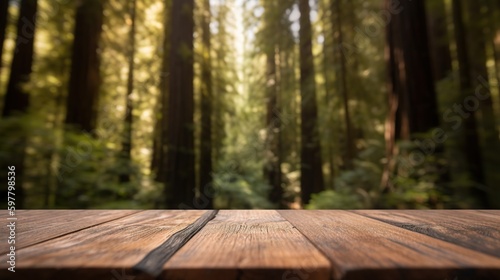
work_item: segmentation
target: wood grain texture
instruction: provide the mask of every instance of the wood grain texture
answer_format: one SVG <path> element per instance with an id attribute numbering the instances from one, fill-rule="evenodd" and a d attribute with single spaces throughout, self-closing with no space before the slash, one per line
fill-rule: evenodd
<path id="1" fill-rule="evenodd" d="M 500 259 L 446 242 L 390 225 L 379 221 L 346 211 L 315 211 L 279 211 L 279 213 L 289 221 L 324 253 L 332 261 L 334 279 L 482 279 L 500 279 Z"/>
<path id="2" fill-rule="evenodd" d="M 163 278 L 168 279 L 300 279 L 300 275 L 305 279 L 329 279 L 330 265 L 328 260 L 303 236 L 274 210 L 221 210 L 215 219 L 211 221 L 167 262 L 164 267 Z"/>
<path id="3" fill-rule="evenodd" d="M 83 229 L 114 220 L 139 212 L 138 210 L 18 210 L 15 215 L 16 219 L 16 241 L 15 245 L 16 249 L 20 249 Z M 8 233 L 9 230 L 5 225 L 0 228 L 0 254 L 7 253 L 9 246 L 7 243 Z M 0 219 L 7 221 L 7 211 L 5 211 Z"/>
<path id="4" fill-rule="evenodd" d="M 20 273 L 14 276 L 22 276 L 26 279 L 70 279 L 74 280 L 81 279 L 113 279 L 113 271 L 119 274 L 123 272 L 132 276 L 132 267 L 151 251 L 160 245 L 172 235 L 190 225 L 206 212 L 205 210 L 184 211 L 180 210 L 153 210 L 140 212 L 123 218 L 86 229 L 32 246 L 17 251 L 18 260 L 16 267 Z M 6 268 L 7 255 L 1 255 L 0 260 L 0 279 L 10 275 Z M 80 221 L 72 221 L 76 224 Z"/>
<path id="5" fill-rule="evenodd" d="M 500 210 L 470 210 L 478 214 L 489 216 L 489 217 L 497 220 L 500 221 Z"/>
<path id="6" fill-rule="evenodd" d="M 442 210 L 438 211 L 416 210 L 399 210 L 395 211 L 371 210 L 353 212 L 394 225 L 402 228 L 423 234 L 468 248 L 495 256 L 500 258 L 500 220 L 483 213 L 470 210 Z"/>
<path id="7" fill-rule="evenodd" d="M 208 211 L 199 218 L 192 224 L 177 232 L 168 238 L 165 242 L 145 256 L 139 263 L 134 266 L 135 270 L 146 273 L 154 277 L 160 276 L 162 268 L 167 261 L 200 230 L 211 220 L 215 217 L 218 211 L 213 209 L 212 211 Z"/>

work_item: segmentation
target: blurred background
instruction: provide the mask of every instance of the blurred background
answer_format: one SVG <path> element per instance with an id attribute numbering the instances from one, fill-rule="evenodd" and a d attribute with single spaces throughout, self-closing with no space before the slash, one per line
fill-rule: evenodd
<path id="1" fill-rule="evenodd" d="M 282 208 L 299 209 L 348 208 L 500 208 L 499 82 L 500 78 L 500 1 L 494 0 L 369 0 L 19 0 L 0 0 L 0 136 L 2 203 L 7 208 L 8 166 L 15 166 L 15 208 L 65 208 Z"/>

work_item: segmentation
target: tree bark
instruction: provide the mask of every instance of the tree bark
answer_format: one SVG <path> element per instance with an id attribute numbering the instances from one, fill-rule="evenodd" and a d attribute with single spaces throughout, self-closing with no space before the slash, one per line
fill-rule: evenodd
<path id="1" fill-rule="evenodd" d="M 453 18 L 457 51 L 457 56 L 459 67 L 460 88 L 463 100 L 470 95 L 474 95 L 473 84 L 471 78 L 471 67 L 469 61 L 468 47 L 466 41 L 467 39 L 466 32 L 463 20 L 462 1 L 458 0 L 453 0 Z M 465 153 L 467 164 L 467 169 L 469 172 L 471 179 L 475 182 L 484 185 L 485 182 L 483 166 L 483 160 L 479 140 L 476 119 L 476 112 L 471 112 L 467 118 L 463 118 L 464 141 L 464 145 L 463 149 Z M 477 188 L 475 188 L 470 192 L 479 200 L 481 205 L 487 205 L 487 196 L 485 192 Z"/>
<path id="2" fill-rule="evenodd" d="M 315 71 L 314 66 L 312 48 L 312 30 L 310 18 L 310 8 L 308 0 L 299 0 L 300 22 L 300 64 L 301 106 L 301 191 L 302 204 L 308 204 L 312 194 L 320 192 L 324 190 L 324 184 L 322 170 L 321 148 L 319 142 L 319 135 L 317 121 L 318 116 L 316 96 Z"/>
<path id="3" fill-rule="evenodd" d="M 157 120 L 154 131 L 153 148 L 153 156 L 151 165 L 151 169 L 155 176 L 156 181 L 161 182 L 165 179 L 163 176 L 163 172 L 166 168 L 166 161 L 165 157 L 166 153 L 166 148 L 168 145 L 168 138 L 162 137 L 168 133 L 167 129 L 168 123 L 165 108 L 168 108 L 170 69 L 170 59 L 169 61 L 170 53 L 171 19 L 171 0 L 164 0 L 164 16 L 165 20 L 163 26 L 163 38 L 162 51 L 163 51 L 161 68 L 159 90 L 160 88 L 160 95 L 158 99 L 159 104 L 157 110 Z"/>
<path id="4" fill-rule="evenodd" d="M 168 143 L 164 175 L 165 191 L 165 206 L 168 208 L 191 207 L 195 198 L 195 188 L 194 125 L 193 115 L 194 111 L 194 96 L 193 83 L 194 71 L 193 64 L 194 58 L 193 54 L 194 10 L 194 0 L 173 0 L 171 17 L 172 21 L 170 58 L 170 74 L 168 106 L 162 110 L 167 119 L 167 133 L 162 136 Z"/>
<path id="5" fill-rule="evenodd" d="M 200 192 L 199 203 L 207 209 L 213 208 L 212 174 L 213 170 L 212 165 L 212 98 L 213 98 L 211 53 L 211 33 L 210 29 L 211 17 L 211 9 L 209 0 L 203 0 L 203 7 L 202 39 L 203 47 L 203 53 L 201 65 L 201 123 L 200 153 L 199 162 L 199 173 L 200 183 L 199 188 Z"/>
<path id="6" fill-rule="evenodd" d="M 278 102 L 279 88 L 280 81 L 278 77 L 277 69 L 276 56 L 277 55 L 275 46 L 269 46 L 266 56 L 267 60 L 267 112 L 266 121 L 267 125 L 266 154 L 267 163 L 265 167 L 265 175 L 269 184 L 271 185 L 271 191 L 269 197 L 270 201 L 282 208 L 284 205 L 282 200 L 283 194 L 283 190 L 281 184 L 282 173 L 281 172 L 281 151 L 280 147 L 281 137 L 281 123 L 279 114 L 280 110 Z"/>
<path id="7" fill-rule="evenodd" d="M 65 124 L 73 126 L 78 129 L 88 133 L 94 133 L 97 115 L 97 104 L 100 85 L 101 82 L 100 69 L 99 41 L 101 36 L 103 20 L 103 1 L 99 0 L 87 0 L 85 1 L 79 1 L 79 6 L 77 7 L 72 54 L 72 64 L 70 73 L 69 92 L 67 99 L 67 106 Z"/>
<path id="8" fill-rule="evenodd" d="M 4 101 L 4 106 L 2 114 L 4 118 L 18 115 L 21 116 L 27 113 L 30 101 L 29 93 L 22 87 L 30 81 L 30 76 L 32 72 L 32 68 L 34 53 L 34 42 L 36 22 L 37 6 L 37 0 L 21 0 L 19 18 L 17 24 L 17 35 L 15 49 L 6 93 Z M 22 131 L 16 139 L 11 152 L 16 155 L 12 160 L 10 164 L 15 166 L 16 180 L 16 208 L 24 208 L 25 193 L 24 195 L 23 182 L 25 172 L 24 168 L 25 152 L 27 141 L 26 131 Z"/>
<path id="9" fill-rule="evenodd" d="M 19 19 L 17 25 L 17 35 L 14 55 L 12 61 L 10 74 L 4 103 L 3 116 L 8 117 L 17 114 L 25 114 L 29 106 L 29 94 L 23 88 L 24 84 L 29 82 L 32 71 L 33 58 L 34 54 L 34 42 L 37 7 L 37 0 L 21 0 Z"/>
<path id="10" fill-rule="evenodd" d="M 131 23 L 129 34 L 129 50 L 128 59 L 129 59 L 127 84 L 126 105 L 126 109 L 124 123 L 124 134 L 122 144 L 122 159 L 129 167 L 131 160 L 132 138 L 133 112 L 132 94 L 134 89 L 134 71 L 135 49 L 136 17 L 136 0 L 129 0 L 130 25 Z M 119 177 L 119 181 L 122 183 L 130 182 L 130 171 L 128 167 Z"/>
<path id="11" fill-rule="evenodd" d="M 482 19 L 486 16 L 481 11 L 482 6 L 481 1 L 477 2 L 473 2 L 469 1 L 468 3 L 469 25 L 468 23 L 469 31 L 466 33 L 470 48 L 469 58 L 471 59 L 471 73 L 473 81 L 472 84 L 475 88 L 483 86 L 483 82 L 489 80 L 487 65 L 486 42 L 487 34 L 485 34 L 486 27 L 482 23 Z M 485 146 L 489 149 L 498 148 L 499 138 L 492 98 L 488 98 L 481 101 L 481 106 L 479 111 L 481 132 L 484 136 Z M 489 155 L 485 154 L 485 159 L 487 159 Z M 482 77 L 482 83 L 480 77 Z"/>
<path id="12" fill-rule="evenodd" d="M 335 50 L 337 51 L 336 57 L 338 57 L 340 64 L 339 79 L 340 85 L 340 89 L 342 97 L 345 117 L 344 118 L 346 130 L 346 150 L 344 167 L 347 169 L 352 169 L 352 163 L 355 153 L 355 140 L 353 136 L 353 130 L 349 102 L 349 94 L 347 84 L 347 63 L 345 55 L 342 51 L 342 47 L 344 43 L 344 36 L 342 26 L 342 19 L 341 0 L 332 0 L 331 5 L 331 13 L 330 15 L 332 28 L 332 32 L 335 33 L 334 26 L 336 26 L 336 30 L 338 37 L 338 46 Z M 337 16 L 335 16 L 335 11 L 337 12 Z M 336 36 L 333 33 L 332 38 Z"/>
<path id="13" fill-rule="evenodd" d="M 389 177 L 393 174 L 395 165 L 394 158 L 396 151 L 396 141 L 401 140 L 416 140 L 415 133 L 426 133 L 430 130 L 439 126 L 439 122 L 435 88 L 431 68 L 430 52 L 428 46 L 425 9 L 423 1 L 415 1 L 407 0 L 402 2 L 401 12 L 394 15 L 387 28 L 387 41 L 386 56 L 389 72 L 389 115 L 387 120 L 386 131 L 387 165 L 383 175 L 382 186 L 385 190 L 391 188 Z M 386 0 L 387 9 L 392 9 L 392 0 Z"/>
<path id="14" fill-rule="evenodd" d="M 6 31 L 8 20 L 9 15 L 8 13 L 9 5 L 9 1 L 5 0 L 1 1 L 0 2 L 0 70 L 1 70 L 3 63 L 3 51 L 4 43 L 6 35 Z"/>
<path id="15" fill-rule="evenodd" d="M 432 1 L 432 6 L 428 9 L 429 13 L 428 20 L 429 40 L 431 52 L 434 80 L 437 82 L 442 80 L 448 77 L 452 70 L 452 63 L 448 32 L 447 29 L 447 24 L 445 4 L 444 0 Z"/>
<path id="16" fill-rule="evenodd" d="M 330 81 L 329 66 L 332 62 L 328 54 L 328 36 L 326 20 L 323 24 L 323 33 L 324 39 L 322 47 L 323 49 L 323 63 L 322 67 L 324 79 L 325 101 L 327 108 L 331 108 L 333 106 L 332 89 L 332 82 Z M 329 169 L 329 180 L 327 185 L 330 189 L 334 189 L 335 185 L 335 175 L 334 152 L 334 141 L 331 140 L 334 139 L 334 114 L 329 114 L 327 128 L 328 126 L 326 137 L 327 141 L 328 141 L 326 146 L 327 152 L 328 161 Z M 327 8 L 325 3 L 325 10 Z M 335 78 L 333 76 L 332 80 Z"/>

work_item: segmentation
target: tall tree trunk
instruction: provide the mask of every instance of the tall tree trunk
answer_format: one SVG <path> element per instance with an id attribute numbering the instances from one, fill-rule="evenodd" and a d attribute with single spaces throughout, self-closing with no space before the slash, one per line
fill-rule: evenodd
<path id="1" fill-rule="evenodd" d="M 330 58 L 328 55 L 328 36 L 326 20 L 323 24 L 323 34 L 324 38 L 323 45 L 323 73 L 324 79 L 325 101 L 327 108 L 332 108 L 333 104 L 332 91 L 332 84 L 330 81 L 329 67 L 328 66 L 332 63 Z M 329 173 L 329 182 L 328 186 L 330 189 L 334 189 L 335 183 L 334 184 L 335 178 L 334 151 L 334 141 L 331 140 L 335 138 L 334 133 L 334 114 L 330 113 L 328 119 L 328 128 L 326 138 L 328 141 L 326 146 L 327 150 L 328 157 Z"/>
<path id="2" fill-rule="evenodd" d="M 167 127 L 168 123 L 166 113 L 166 109 L 168 105 L 168 100 L 170 72 L 170 59 L 169 61 L 170 54 L 171 18 L 171 0 L 164 0 L 164 19 L 163 30 L 162 59 L 160 79 L 159 90 L 160 88 L 160 95 L 158 99 L 157 118 L 154 131 L 153 148 L 153 155 L 151 167 L 152 172 L 155 174 L 155 180 L 162 183 L 164 179 L 163 173 L 166 168 L 166 160 L 164 156 L 166 155 L 166 148 L 168 145 L 168 139 L 163 136 L 168 134 Z"/>
<path id="3" fill-rule="evenodd" d="M 27 113 L 29 106 L 29 93 L 22 87 L 30 81 L 30 76 L 32 72 L 32 68 L 34 53 L 34 43 L 37 8 L 37 0 L 21 0 L 19 17 L 17 25 L 17 35 L 14 55 L 12 61 L 11 70 L 4 102 L 3 117 L 10 117 Z M 12 153 L 18 155 L 8 164 L 15 166 L 16 180 L 16 208 L 24 208 L 24 193 L 23 186 L 25 150 L 27 142 L 27 136 L 24 130 L 17 138 L 12 148 Z"/>
<path id="4" fill-rule="evenodd" d="M 134 71 L 135 49 L 136 18 L 136 0 L 129 0 L 130 25 L 131 23 L 129 34 L 129 51 L 128 55 L 129 63 L 127 87 L 126 104 L 126 109 L 124 123 L 124 134 L 122 144 L 122 159 L 128 166 L 131 161 L 132 137 L 133 113 L 132 95 L 134 88 Z M 123 183 L 130 182 L 130 171 L 128 167 L 119 177 L 120 182 Z"/>
<path id="5" fill-rule="evenodd" d="M 489 80 L 488 70 L 487 68 L 486 39 L 487 37 L 485 33 L 486 26 L 484 26 L 482 19 L 486 16 L 480 10 L 485 6 L 481 5 L 482 1 L 476 2 L 469 1 L 467 10 L 469 15 L 469 30 L 467 33 L 467 40 L 470 44 L 470 51 L 469 58 L 471 58 L 471 73 L 473 81 L 472 85 L 476 88 L 483 86 L 483 82 Z M 485 145 L 488 149 L 497 148 L 499 143 L 499 136 L 496 124 L 496 117 L 493 108 L 493 101 L 491 97 L 482 101 L 480 111 L 479 109 L 481 120 L 480 127 L 484 136 Z"/>
<path id="6" fill-rule="evenodd" d="M 452 58 L 450 48 L 450 38 L 447 27 L 446 6 L 444 0 L 431 1 L 426 3 L 431 6 L 427 8 L 428 14 L 427 21 L 428 25 L 429 43 L 434 81 L 436 85 L 441 81 L 449 77 L 452 71 Z M 439 172 L 438 183 L 446 183 L 450 181 L 451 177 L 449 166 L 443 165 L 439 159 L 436 167 Z M 435 152 L 438 155 L 445 155 L 444 145 L 437 145 Z M 451 193 L 453 190 L 443 187 L 444 192 Z"/>
<path id="7" fill-rule="evenodd" d="M 316 94 L 315 73 L 312 49 L 312 30 L 310 18 L 310 8 L 308 0 L 299 0 L 300 22 L 300 64 L 301 104 L 301 192 L 302 204 L 306 204 L 310 202 L 311 194 L 320 192 L 324 190 L 324 184 L 322 170 L 321 148 L 319 142 L 319 134 L 317 122 L 318 116 Z"/>
<path id="8" fill-rule="evenodd" d="M 72 127 L 80 131 L 94 134 L 97 115 L 97 102 L 101 80 L 100 71 L 100 65 L 99 44 L 102 30 L 103 18 L 103 1 L 99 0 L 89 0 L 85 1 L 79 1 L 76 10 L 76 15 L 73 40 L 68 95 L 66 99 L 66 114 L 64 124 Z M 56 207 L 66 207 L 65 203 L 64 190 L 67 186 L 65 181 L 60 179 L 56 189 L 54 203 Z M 61 179 L 64 171 L 59 170 L 59 176 Z"/>
<path id="9" fill-rule="evenodd" d="M 488 4 L 487 8 L 488 12 L 490 36 L 492 47 L 495 66 L 495 76 L 497 83 L 498 90 L 500 91 L 500 22 L 499 24 L 500 18 L 500 5 L 499 1 L 486 1 Z"/>
<path id="10" fill-rule="evenodd" d="M 70 125 L 89 133 L 94 132 L 97 115 L 97 108 L 98 95 L 101 81 L 100 72 L 99 42 L 101 36 L 103 20 L 103 1 L 99 0 L 88 0 L 79 2 L 76 13 L 76 19 L 74 33 L 74 39 L 72 53 L 72 64 L 70 74 L 69 91 L 67 99 L 67 105 L 65 124 Z"/>
<path id="11" fill-rule="evenodd" d="M 396 151 L 396 140 L 410 140 L 415 139 L 415 134 L 424 133 L 439 126 L 439 122 L 435 88 L 431 68 L 430 53 L 428 47 L 425 10 L 423 1 L 416 1 L 406 0 L 402 3 L 404 8 L 401 13 L 394 15 L 392 20 L 387 27 L 387 43 L 386 58 L 388 62 L 389 76 L 389 113 L 386 131 L 386 142 L 388 163 L 383 178 L 383 189 L 390 187 L 389 177 L 393 173 L 395 164 L 393 158 Z M 386 0 L 387 8 L 391 7 L 392 0 Z"/>
<path id="12" fill-rule="evenodd" d="M 212 99 L 213 91 L 211 70 L 212 72 L 211 55 L 211 33 L 210 29 L 211 17 L 211 9 L 209 0 L 203 0 L 203 7 L 202 39 L 203 47 L 203 53 L 201 65 L 201 80 L 202 84 L 201 91 L 201 131 L 200 148 L 199 169 L 200 187 L 199 185 L 200 195 L 200 206 L 209 209 L 213 208 L 212 191 L 212 146 Z"/>
<path id="13" fill-rule="evenodd" d="M 194 72 L 193 63 L 194 57 L 193 53 L 194 11 L 194 0 L 172 0 L 172 28 L 171 32 L 169 100 L 167 108 L 162 109 L 168 123 L 167 132 L 163 137 L 167 139 L 168 143 L 164 176 L 166 207 L 173 208 L 191 206 L 195 197 L 195 189 L 194 128 L 194 103 L 193 82 Z"/>
<path id="14" fill-rule="evenodd" d="M 493 106 L 493 100 L 490 93 L 490 97 L 481 101 L 477 116 L 481 119 L 478 125 L 483 140 L 482 151 L 483 153 L 485 182 L 489 189 L 489 193 L 488 197 L 490 206 L 495 205 L 500 207 L 500 182 L 497 178 L 498 167 L 500 160 L 497 155 L 500 151 L 499 131 L 497 126 L 496 117 Z M 488 34 L 484 31 L 488 29 L 484 20 L 489 15 L 482 13 L 485 1 L 471 2 L 467 2 L 469 18 L 468 24 L 469 30 L 466 35 L 469 43 L 470 49 L 469 57 L 471 60 L 472 87 L 477 90 L 486 86 L 482 91 L 490 91 L 489 76 L 487 66 L 487 56 L 486 49 Z"/>
<path id="15" fill-rule="evenodd" d="M 271 185 L 271 191 L 269 197 L 270 201 L 282 208 L 284 205 L 282 200 L 283 192 L 281 184 L 282 179 L 281 168 L 281 153 L 280 149 L 281 131 L 281 123 L 279 114 L 280 110 L 278 103 L 279 87 L 280 82 L 278 78 L 276 58 L 277 54 L 275 45 L 268 47 L 266 56 L 267 60 L 267 112 L 266 121 L 267 125 L 266 154 L 267 163 L 265 167 L 265 175 L 269 184 Z"/>
<path id="16" fill-rule="evenodd" d="M 428 20 L 429 40 L 431 52 L 434 80 L 437 82 L 442 80 L 448 77 L 452 70 L 452 63 L 448 32 L 447 28 L 446 9 L 444 0 L 440 0 L 430 3 Z"/>
<path id="17" fill-rule="evenodd" d="M 6 31 L 8 20 L 8 16 L 9 16 L 8 12 L 9 6 L 9 1 L 5 0 L 1 1 L 0 2 L 0 70 L 1 70 L 3 63 L 3 48 L 6 35 Z"/>
<path id="18" fill-rule="evenodd" d="M 473 87 L 473 83 L 471 79 L 471 67 L 469 63 L 469 58 L 465 27 L 463 21 L 462 0 L 453 0 L 453 18 L 457 51 L 457 57 L 459 64 L 460 88 L 463 100 L 467 97 L 474 94 Z M 484 185 L 485 181 L 483 167 L 483 160 L 477 131 L 476 112 L 470 112 L 467 117 L 463 117 L 464 129 L 464 145 L 463 149 L 465 153 L 467 164 L 467 168 L 473 181 Z M 472 193 L 479 201 L 481 205 L 487 205 L 487 197 L 486 193 L 478 188 L 473 188 Z"/>
<path id="19" fill-rule="evenodd" d="M 340 78 L 340 89 L 342 93 L 346 133 L 346 142 L 345 168 L 349 169 L 353 168 L 352 163 L 355 153 L 355 140 L 353 136 L 353 129 L 351 119 L 349 103 L 349 94 L 347 84 L 347 65 L 346 58 L 342 50 L 344 36 L 342 26 L 342 19 L 341 0 L 332 0 L 331 5 L 331 16 L 332 33 L 334 25 L 337 27 L 336 31 L 338 35 L 338 48 L 336 48 L 337 53 L 340 63 L 340 70 L 339 74 Z M 335 18 L 335 10 L 337 14 Z"/>

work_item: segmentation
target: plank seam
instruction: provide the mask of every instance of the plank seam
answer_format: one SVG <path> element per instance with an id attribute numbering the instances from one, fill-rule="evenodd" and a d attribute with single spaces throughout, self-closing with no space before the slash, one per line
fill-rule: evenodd
<path id="1" fill-rule="evenodd" d="M 321 255 L 327 259 L 330 264 L 329 270 L 328 275 L 329 273 L 329 279 L 334 279 L 333 275 L 333 271 L 335 267 L 333 260 L 332 261 L 324 251 L 319 247 L 310 239 L 297 227 L 294 224 L 281 214 L 281 211 L 288 211 L 286 210 L 277 210 L 278 214 L 291 225 L 292 225 L 294 229 L 302 235 L 308 242 L 312 244 L 312 245 Z"/>
<path id="2" fill-rule="evenodd" d="M 211 220 L 216 217 L 218 210 L 211 210 L 200 217 L 193 223 L 175 233 L 171 236 L 162 244 L 150 252 L 138 263 L 132 268 L 137 273 L 144 273 L 157 278 L 162 273 L 164 264 L 180 249 L 193 237 Z"/>

